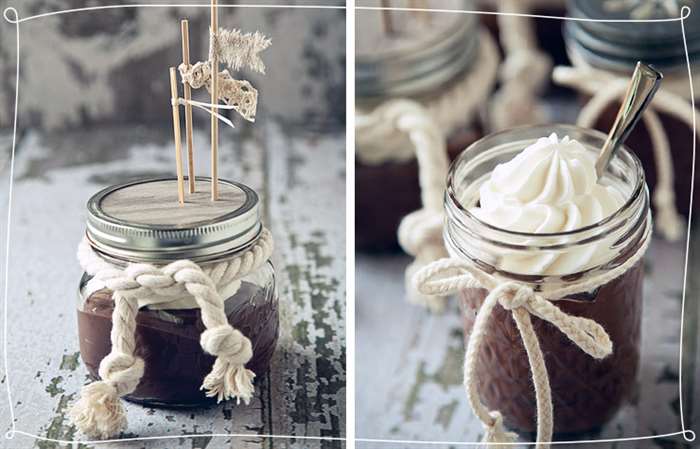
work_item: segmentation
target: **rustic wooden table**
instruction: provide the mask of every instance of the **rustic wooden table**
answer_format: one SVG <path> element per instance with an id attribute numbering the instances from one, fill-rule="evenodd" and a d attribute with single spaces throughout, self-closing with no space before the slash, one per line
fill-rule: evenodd
<path id="1" fill-rule="evenodd" d="M 471 412 L 462 384 L 462 367 L 464 356 L 463 331 L 457 304 L 452 300 L 445 314 L 435 315 L 404 300 L 403 269 L 410 259 L 403 255 L 358 255 L 356 269 L 356 331 L 357 377 L 356 434 L 358 439 L 412 440 L 450 442 L 479 442 L 483 433 L 481 425 Z M 666 434 L 680 430 L 678 384 L 682 278 L 684 262 L 685 242 L 670 243 L 654 239 L 645 261 L 643 332 L 641 369 L 634 399 L 599 433 L 581 436 L 585 439 L 607 439 Z M 692 273 L 700 267 L 700 242 L 696 242 L 692 254 L 689 294 L 686 304 L 685 360 L 683 376 L 684 394 L 684 415 L 690 428 L 700 431 L 700 367 L 697 325 L 698 304 L 697 283 Z M 621 448 L 660 448 L 691 447 L 677 437 L 621 443 L 578 444 L 570 447 Z M 453 444 L 433 445 L 386 443 L 361 441 L 356 444 L 358 449 L 394 447 L 457 447 Z"/>
<path id="2" fill-rule="evenodd" d="M 199 435 L 194 437 L 109 444 L 98 447 L 161 448 L 342 448 L 345 426 L 345 134 L 324 135 L 300 134 L 260 119 L 254 128 L 243 126 L 235 131 L 221 128 L 220 177 L 243 181 L 260 192 L 265 206 L 266 223 L 276 238 L 275 257 L 281 313 L 281 337 L 269 374 L 257 383 L 255 400 L 248 406 L 236 406 L 233 402 L 198 410 L 156 409 L 127 404 L 129 427 L 124 437 Z M 11 429 L 6 387 L 10 387 L 16 430 L 55 440 L 83 439 L 67 419 L 67 411 L 87 377 L 79 355 L 76 328 L 77 287 L 81 272 L 74 254 L 84 231 L 85 202 L 98 189 L 130 178 L 174 174 L 172 129 L 106 128 L 51 135 L 28 131 L 18 141 L 12 210 L 9 276 L 7 355 L 7 377 L 1 378 L 0 420 L 3 431 Z M 54 448 L 66 446 L 16 433 L 12 441 L 0 440 L 0 448 Z M 208 136 L 195 133 L 197 173 L 208 174 Z M 3 218 L 7 196 L 7 159 L 1 161 Z M 329 439 L 263 438 L 268 434 L 333 438 Z M 245 434 L 245 437 L 210 436 L 206 434 Z M 3 156 L 10 141 L 2 135 Z M 4 217 L 1 225 L 4 244 Z"/>

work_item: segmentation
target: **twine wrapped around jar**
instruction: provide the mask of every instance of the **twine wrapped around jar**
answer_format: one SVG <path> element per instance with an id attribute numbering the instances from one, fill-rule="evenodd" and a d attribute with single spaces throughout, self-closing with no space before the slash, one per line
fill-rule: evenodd
<path id="1" fill-rule="evenodd" d="M 565 334 L 577 347 L 595 359 L 601 359 L 611 354 L 613 350 L 612 341 L 603 327 L 591 319 L 566 314 L 552 303 L 575 294 L 593 290 L 622 275 L 642 259 L 651 241 L 651 212 L 647 216 L 646 231 L 636 251 L 624 262 L 594 277 L 569 283 L 565 286 L 550 290 L 545 294 L 537 293 L 530 287 L 522 283 L 502 280 L 487 273 L 475 265 L 458 258 L 446 258 L 433 262 L 419 270 L 413 277 L 413 287 L 423 295 L 442 297 L 456 293 L 464 289 L 477 288 L 487 289 L 489 293 L 478 311 L 466 350 L 464 368 L 464 384 L 471 407 L 484 425 L 486 433 L 483 441 L 490 443 L 507 443 L 516 441 L 517 435 L 505 429 L 500 411 L 490 410 L 482 403 L 477 390 L 477 380 L 475 374 L 477 359 L 490 316 L 496 304 L 511 312 L 525 347 L 534 385 L 537 408 L 537 449 L 548 447 L 552 437 L 554 420 L 550 384 L 543 354 L 531 321 L 531 314 L 548 322 Z"/>
<path id="2" fill-rule="evenodd" d="M 84 271 L 93 277 L 91 288 L 95 288 L 96 283 L 112 291 L 115 305 L 112 316 L 111 351 L 100 363 L 99 374 L 102 380 L 84 386 L 80 398 L 70 411 L 71 421 L 86 435 L 97 438 L 110 438 L 126 428 L 126 416 L 119 398 L 134 391 L 144 373 L 144 361 L 136 355 L 135 327 L 138 310 L 145 303 L 151 306 L 166 305 L 170 307 L 198 307 L 201 311 L 201 318 L 206 329 L 201 335 L 200 343 L 204 351 L 216 357 L 212 370 L 203 381 L 201 389 L 219 401 L 235 398 L 248 404 L 254 392 L 253 379 L 256 375 L 244 366 L 253 356 L 252 344 L 248 338 L 229 324 L 224 311 L 223 289 L 240 288 L 240 279 L 258 268 L 268 261 L 273 251 L 273 237 L 267 229 L 263 229 L 257 241 L 245 251 L 234 257 L 201 266 L 189 260 L 179 260 L 160 267 L 143 263 L 131 263 L 123 267 L 110 263 L 95 252 L 85 237 L 78 248 L 78 258 Z M 195 304 L 182 304 L 183 297 L 193 300 Z"/>

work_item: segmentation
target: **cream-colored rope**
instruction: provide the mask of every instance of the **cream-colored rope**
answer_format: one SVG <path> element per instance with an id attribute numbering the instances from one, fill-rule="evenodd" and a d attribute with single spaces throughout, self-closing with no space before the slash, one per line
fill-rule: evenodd
<path id="1" fill-rule="evenodd" d="M 442 205 L 445 181 L 449 162 L 447 154 L 446 137 L 447 133 L 471 120 L 488 96 L 493 86 L 499 58 L 495 43 L 487 32 L 480 32 L 480 52 L 474 68 L 464 78 L 438 97 L 428 99 L 423 106 L 415 101 L 404 99 L 394 99 L 386 101 L 370 111 L 357 108 L 355 125 L 357 158 L 365 164 L 375 165 L 391 161 L 404 161 L 416 157 L 418 161 L 422 208 L 403 218 L 398 231 L 399 242 L 406 252 L 414 256 L 414 261 L 407 267 L 405 276 L 408 285 L 414 272 L 427 263 L 446 256 L 441 234 L 443 215 Z M 444 298 L 432 295 L 428 296 L 419 294 L 409 287 L 408 299 L 438 312 L 444 309 Z"/>
<path id="2" fill-rule="evenodd" d="M 657 183 L 652 198 L 657 213 L 656 220 L 657 228 L 664 238 L 675 241 L 681 237 L 684 229 L 684 221 L 676 209 L 674 183 L 674 172 L 669 139 L 658 117 L 659 113 L 667 114 L 687 124 L 689 129 L 693 129 L 693 109 L 688 97 L 684 99 L 682 86 L 688 82 L 684 75 L 666 76 L 659 91 L 643 115 L 643 119 L 651 139 L 657 177 Z M 553 72 L 553 79 L 556 83 L 576 89 L 592 97 L 582 109 L 576 124 L 583 127 L 592 127 L 607 108 L 624 96 L 628 81 L 624 76 L 591 67 L 581 58 L 574 53 L 572 57 L 573 67 L 556 67 Z"/>
<path id="3" fill-rule="evenodd" d="M 443 217 L 442 208 L 445 179 L 448 168 L 448 158 L 445 136 L 430 113 L 418 103 L 410 100 L 397 99 L 386 102 L 374 112 L 382 117 L 382 126 L 392 129 L 392 134 L 405 136 L 409 143 L 407 147 L 413 151 L 418 160 L 420 189 L 423 208 L 411 214 L 403 219 L 398 231 L 399 244 L 409 253 L 415 256 L 415 261 L 406 269 L 406 278 L 409 282 L 412 273 L 426 263 L 446 255 L 441 235 L 433 232 L 436 227 L 441 228 Z M 436 310 L 442 309 L 444 301 L 440 298 L 426 297 L 419 295 L 409 295 L 410 300 L 427 305 Z"/>
<path id="4" fill-rule="evenodd" d="M 489 131 L 497 131 L 523 125 L 546 122 L 546 114 L 540 103 L 539 95 L 546 86 L 551 73 L 552 63 L 551 58 L 538 48 L 533 18 L 522 15 L 530 12 L 534 5 L 520 0 L 499 0 L 495 6 L 501 14 L 497 17 L 499 28 L 499 39 L 504 50 L 505 58 L 499 69 L 500 87 L 490 100 L 489 115 Z"/>
<path id="5" fill-rule="evenodd" d="M 216 397 L 218 401 L 234 397 L 248 404 L 254 392 L 253 381 L 255 374 L 244 366 L 253 356 L 251 341 L 229 324 L 224 309 L 224 299 L 219 292 L 234 283 L 236 291 L 240 285 L 240 279 L 269 261 L 273 248 L 273 240 L 269 231 L 264 229 L 259 238 L 250 248 L 238 256 L 202 267 L 188 260 L 176 261 L 162 267 L 141 263 L 133 263 L 123 267 L 112 264 L 95 253 L 86 238 L 79 245 L 78 257 L 82 267 L 98 283 L 112 291 L 115 304 L 112 316 L 111 351 L 100 363 L 99 374 L 102 380 L 83 387 L 80 398 L 70 412 L 71 421 L 84 433 L 91 437 L 106 438 L 114 436 L 126 427 L 126 417 L 119 398 L 134 391 L 143 375 L 144 361 L 136 355 L 135 331 L 139 302 L 142 298 L 149 298 L 149 304 L 167 303 L 184 295 L 191 295 L 201 312 L 201 318 L 206 330 L 202 333 L 200 343 L 205 352 L 217 356 L 213 368 L 203 381 L 202 387 L 209 397 Z"/>
<path id="6" fill-rule="evenodd" d="M 486 432 L 483 442 L 496 443 L 516 442 L 517 436 L 505 429 L 500 412 L 488 410 L 479 397 L 475 372 L 476 365 L 491 313 L 496 304 L 511 312 L 527 353 L 537 404 L 537 448 L 546 448 L 552 437 L 554 419 L 548 374 L 541 349 L 529 315 L 535 316 L 552 324 L 562 332 L 578 347 L 593 358 L 600 359 L 612 353 L 612 343 L 604 328 L 591 319 L 566 314 L 552 303 L 576 293 L 589 291 L 605 284 L 622 275 L 642 259 L 650 242 L 651 216 L 649 213 L 646 233 L 635 253 L 623 263 L 592 278 L 569 283 L 564 287 L 548 290 L 546 298 L 527 285 L 493 277 L 467 261 L 455 258 L 447 258 L 436 261 L 420 269 L 413 277 L 414 288 L 426 296 L 446 296 L 469 288 L 483 288 L 490 291 L 477 313 L 466 350 L 464 366 L 464 382 L 469 401 L 476 415 L 483 422 Z"/>
<path id="7" fill-rule="evenodd" d="M 442 229 L 444 220 L 443 203 L 444 189 L 449 163 L 445 137 L 440 131 L 431 115 L 416 103 L 405 100 L 397 100 L 387 104 L 386 117 L 393 117 L 392 123 L 396 123 L 396 129 L 406 134 L 410 138 L 418 163 L 422 208 L 411 213 L 402 219 L 398 231 L 398 240 L 404 251 L 414 257 L 414 261 L 406 268 L 405 275 L 407 290 L 407 297 L 411 302 L 428 306 L 432 311 L 441 312 L 445 306 L 445 298 L 434 295 L 424 295 L 410 287 L 413 274 L 427 264 L 447 255 L 442 239 Z"/>
<path id="8" fill-rule="evenodd" d="M 494 86 L 499 59 L 498 50 L 492 37 L 485 31 L 481 31 L 479 37 L 480 46 L 477 58 L 473 63 L 473 68 L 466 72 L 463 78 L 452 83 L 448 89 L 436 96 L 415 100 L 423 106 L 444 135 L 448 135 L 455 130 L 473 121 L 479 110 L 485 103 Z M 386 104 L 401 99 L 392 99 L 369 109 L 358 106 L 355 115 L 356 157 L 363 163 L 369 165 L 377 165 L 390 161 L 402 162 L 413 159 L 416 155 L 405 133 L 397 129 L 392 121 L 386 116 L 387 110 Z"/>

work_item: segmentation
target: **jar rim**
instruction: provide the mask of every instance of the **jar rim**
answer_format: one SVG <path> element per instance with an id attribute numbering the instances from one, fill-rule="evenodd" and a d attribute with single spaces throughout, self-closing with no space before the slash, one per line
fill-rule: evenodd
<path id="1" fill-rule="evenodd" d="M 425 39 L 414 42 L 412 46 L 407 48 L 378 48 L 375 44 L 370 51 L 364 51 L 357 55 L 355 75 L 356 95 L 364 101 L 373 102 L 383 99 L 402 96 L 417 97 L 429 94 L 430 91 L 455 80 L 462 74 L 470 71 L 479 52 L 480 26 L 476 16 L 468 15 L 452 21 Z M 459 9 L 469 9 L 469 0 L 455 0 L 453 6 Z"/>
<path id="2" fill-rule="evenodd" d="M 135 179 L 105 188 L 93 195 L 87 202 L 86 236 L 91 246 L 97 251 L 113 258 L 136 262 L 159 263 L 182 259 L 197 261 L 216 259 L 245 250 L 257 240 L 262 233 L 261 211 L 259 197 L 253 189 L 241 183 L 219 178 L 220 196 L 216 202 L 211 202 L 208 192 L 212 180 L 207 177 L 196 177 L 198 188 L 195 194 L 190 194 L 185 206 L 178 204 L 176 194 L 177 177 Z"/>
<path id="3" fill-rule="evenodd" d="M 455 184 L 456 182 L 455 175 L 458 167 L 466 161 L 474 150 L 491 140 L 497 140 L 507 135 L 527 131 L 535 133 L 539 130 L 542 137 L 557 131 L 571 131 L 599 139 L 606 140 L 606 135 L 600 131 L 569 124 L 546 124 L 544 125 L 528 125 L 511 128 L 487 135 L 473 143 L 463 150 L 451 164 L 448 171 L 445 193 L 445 201 L 478 225 L 509 237 L 526 238 L 557 238 L 582 236 L 597 229 L 605 227 L 630 210 L 636 202 L 639 195 L 646 186 L 644 172 L 641 162 L 637 156 L 625 145 L 621 144 L 615 153 L 614 158 L 626 157 L 631 161 L 636 175 L 636 183 L 623 205 L 605 218 L 595 223 L 567 231 L 544 233 L 535 233 L 509 230 L 481 220 L 464 206 L 458 197 Z"/>

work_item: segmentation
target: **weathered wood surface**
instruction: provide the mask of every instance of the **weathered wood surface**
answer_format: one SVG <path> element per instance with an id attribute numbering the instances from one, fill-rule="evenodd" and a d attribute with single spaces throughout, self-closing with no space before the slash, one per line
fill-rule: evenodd
<path id="1" fill-rule="evenodd" d="M 329 136 L 301 135 L 260 119 L 253 129 L 245 125 L 238 130 L 221 129 L 219 163 L 220 177 L 242 181 L 261 193 L 266 220 L 276 239 L 275 262 L 281 313 L 281 337 L 269 374 L 257 382 L 256 396 L 249 406 L 238 406 L 233 402 L 198 410 L 158 410 L 127 403 L 129 427 L 123 437 L 175 436 L 198 433 L 199 437 L 102 445 L 98 447 L 169 448 L 341 448 L 345 443 L 335 440 L 272 439 L 255 436 L 269 434 L 336 438 L 345 436 L 345 206 L 344 137 L 341 133 Z M 54 135 L 25 134 L 18 145 L 14 186 L 8 317 L 8 369 L 17 430 L 59 440 L 83 439 L 67 419 L 67 411 L 87 377 L 79 356 L 76 329 L 77 284 L 81 273 L 74 253 L 84 230 L 85 204 L 90 195 L 105 186 L 134 177 L 174 174 L 172 131 L 135 127 L 98 129 Z M 208 137 L 203 131 L 195 134 L 197 174 L 208 174 Z M 52 448 L 64 446 L 16 434 L 8 448 Z M 5 395 L 7 377 L 1 379 L 0 421 L 3 433 L 9 429 L 9 412 Z M 2 238 L 4 250 L 4 222 L 8 174 L 6 164 L 2 172 Z M 246 437 L 208 437 L 212 434 L 250 434 Z"/>
<path id="2" fill-rule="evenodd" d="M 357 372 L 356 434 L 358 439 L 376 439 L 454 442 L 478 442 L 483 434 L 482 427 L 471 412 L 462 385 L 462 367 L 464 356 L 463 332 L 456 301 L 452 301 L 445 315 L 434 315 L 404 300 L 403 270 L 409 259 L 401 255 L 370 256 L 361 254 L 357 259 L 356 278 Z M 685 244 L 654 240 L 646 258 L 641 371 L 634 399 L 600 433 L 582 436 L 585 439 L 602 439 L 664 434 L 680 430 L 678 381 L 682 275 Z M 697 433 L 700 402 L 697 346 L 688 345 L 684 384 L 688 387 L 695 386 L 695 392 L 686 391 L 684 404 L 687 423 L 692 413 Z M 682 438 L 675 437 L 649 441 L 570 446 L 605 448 L 663 448 L 684 447 Z M 687 325 L 690 330 L 697 329 L 698 294 L 690 288 L 686 311 Z M 357 449 L 393 447 L 456 447 L 448 444 L 436 446 L 376 443 L 358 441 Z M 696 251 L 690 273 L 700 268 L 700 255 Z M 693 332 L 686 340 L 697 339 L 697 333 Z"/>

